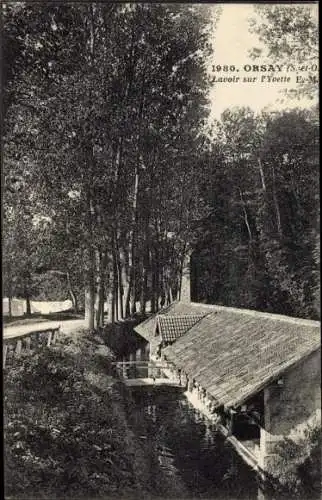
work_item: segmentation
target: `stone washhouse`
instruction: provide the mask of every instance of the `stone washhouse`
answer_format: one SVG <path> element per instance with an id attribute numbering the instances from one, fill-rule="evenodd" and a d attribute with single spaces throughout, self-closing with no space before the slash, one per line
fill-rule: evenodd
<path id="1" fill-rule="evenodd" d="M 183 278 L 181 299 L 150 317 L 134 329 L 148 342 L 151 361 L 160 360 L 168 362 L 174 368 L 166 374 L 176 378 L 186 389 L 187 396 L 196 407 L 203 409 L 205 414 L 216 422 L 219 428 L 249 465 L 259 471 L 267 471 L 277 453 L 277 444 L 285 437 L 297 440 L 311 422 L 321 417 L 320 322 L 249 310 L 190 302 L 190 273 L 186 271 Z"/>

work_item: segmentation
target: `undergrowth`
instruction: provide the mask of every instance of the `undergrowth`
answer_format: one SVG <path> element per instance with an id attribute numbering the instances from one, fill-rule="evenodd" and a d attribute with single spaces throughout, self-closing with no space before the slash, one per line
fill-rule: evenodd
<path id="1" fill-rule="evenodd" d="M 4 371 L 4 395 L 5 489 L 6 499 L 46 499 L 111 497 L 144 498 L 156 495 L 155 482 L 151 477 L 159 474 L 157 461 L 136 438 L 128 423 L 125 400 L 121 384 L 112 377 L 111 363 L 113 355 L 100 338 L 82 333 L 31 356 L 17 360 L 13 366 Z"/>

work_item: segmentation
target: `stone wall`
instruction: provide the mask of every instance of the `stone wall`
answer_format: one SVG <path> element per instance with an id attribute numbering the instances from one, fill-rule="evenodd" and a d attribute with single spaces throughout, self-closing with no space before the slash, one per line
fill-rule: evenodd
<path id="1" fill-rule="evenodd" d="M 276 444 L 285 437 L 290 437 L 296 441 L 296 435 L 302 435 L 304 429 L 314 418 L 321 410 L 321 373 L 320 350 L 313 353 L 293 368 L 285 372 L 280 379 L 280 383 L 275 382 L 264 390 L 264 394 L 265 420 L 264 427 L 261 431 L 260 446 L 260 466 L 265 470 L 268 466 L 275 453 Z"/>
<path id="2" fill-rule="evenodd" d="M 312 354 L 292 369 L 286 372 L 281 379 L 282 385 L 273 384 L 267 389 L 265 399 L 265 429 L 269 432 L 276 435 L 289 435 L 292 430 L 300 424 L 307 420 L 314 414 L 317 409 L 321 408 L 321 371 L 320 350 Z"/>

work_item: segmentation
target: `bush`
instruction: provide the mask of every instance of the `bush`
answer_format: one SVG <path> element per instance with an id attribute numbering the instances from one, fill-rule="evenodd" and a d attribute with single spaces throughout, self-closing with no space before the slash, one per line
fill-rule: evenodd
<path id="1" fill-rule="evenodd" d="M 279 445 L 277 449 L 278 456 L 272 465 L 270 471 L 273 477 L 277 479 L 276 488 L 280 495 L 289 498 L 295 497 L 308 500 L 321 498 L 321 424 L 316 422 L 315 424 L 308 427 L 302 439 L 296 442 L 293 440 L 285 438 Z"/>
<path id="2" fill-rule="evenodd" d="M 35 356 L 17 361 L 13 367 L 5 371 L 4 378 L 5 395 L 4 399 L 5 481 L 6 497 L 49 499 L 71 497 L 75 498 L 114 495 L 128 495 L 148 489 L 147 477 L 149 466 L 144 460 L 144 453 L 128 426 L 123 402 L 117 383 L 108 373 L 112 356 L 107 347 L 81 335 L 81 339 L 67 339 L 60 344 L 44 350 Z"/>

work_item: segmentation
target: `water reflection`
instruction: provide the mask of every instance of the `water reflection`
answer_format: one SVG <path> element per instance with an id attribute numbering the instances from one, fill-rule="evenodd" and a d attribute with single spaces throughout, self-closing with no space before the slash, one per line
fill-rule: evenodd
<path id="1" fill-rule="evenodd" d="M 147 439 L 157 449 L 160 465 L 174 481 L 179 477 L 183 482 L 192 498 L 241 499 L 257 499 L 258 488 L 255 475 L 218 432 L 214 426 L 201 414 L 194 409 L 181 392 L 173 388 L 163 389 L 159 387 L 133 391 L 135 402 L 135 418 L 140 429 L 141 439 Z"/>

